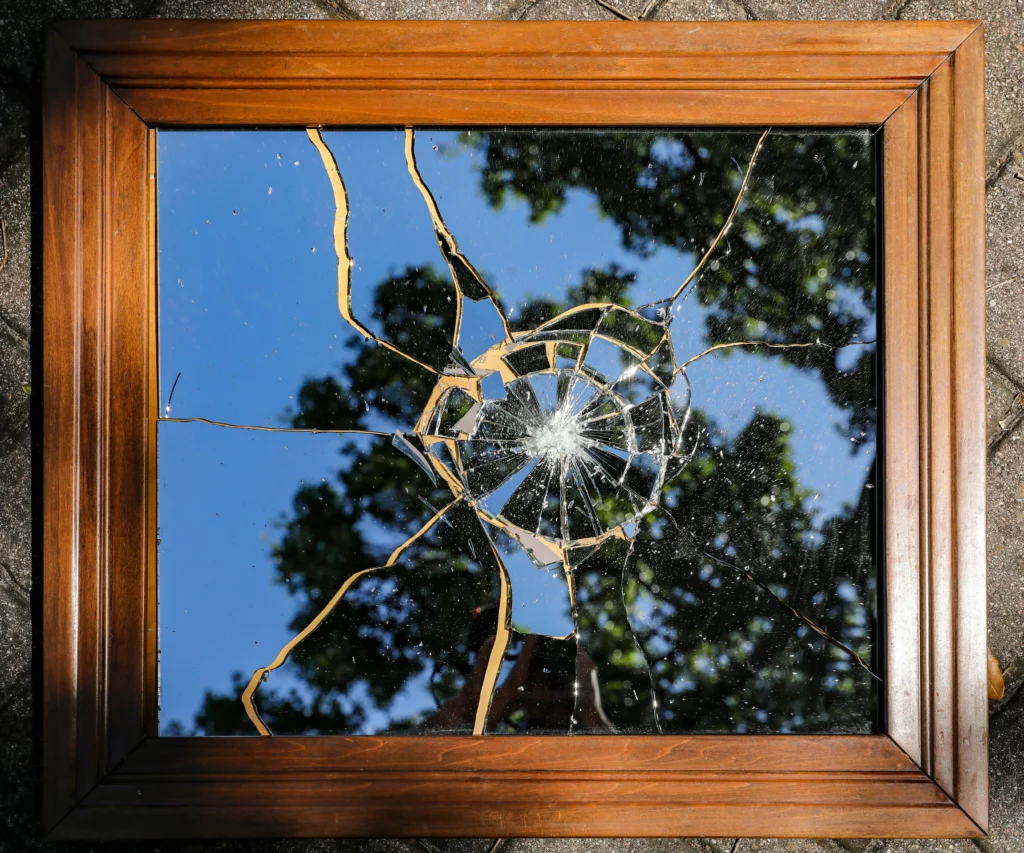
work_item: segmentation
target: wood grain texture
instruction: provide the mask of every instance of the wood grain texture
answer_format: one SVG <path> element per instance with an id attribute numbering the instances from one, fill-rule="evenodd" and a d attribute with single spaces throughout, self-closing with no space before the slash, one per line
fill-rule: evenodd
<path id="1" fill-rule="evenodd" d="M 102 534 L 105 506 L 102 468 L 105 462 L 101 433 L 103 428 L 105 382 L 103 355 L 106 343 L 106 306 L 102 298 L 107 258 L 104 245 L 104 217 L 107 201 L 103 192 L 82 193 L 79 202 L 80 229 L 79 240 L 80 281 L 77 295 L 79 311 L 78 405 L 78 569 L 80 586 L 91 594 L 81 594 L 78 616 L 78 683 L 97 686 L 93 689 L 78 691 L 78 721 L 82 732 L 89 732 L 78 755 L 77 790 L 88 791 L 105 773 L 106 715 L 106 685 L 103 673 L 107 635 L 105 624 L 107 616 L 105 538 Z M 105 114 L 108 106 L 109 89 L 81 62 L 77 80 L 79 112 L 77 143 L 81 186 L 104 186 L 107 145 Z"/>
<path id="2" fill-rule="evenodd" d="M 118 771 L 131 776 L 157 775 L 173 777 L 196 771 L 204 774 L 277 773 L 308 775 L 322 772 L 439 771 L 469 771 L 566 772 L 579 771 L 699 773 L 820 773 L 840 768 L 848 773 L 881 774 L 916 772 L 916 765 L 887 736 L 706 736 L 644 737 L 607 736 L 562 738 L 553 736 L 385 738 L 378 737 L 160 738 L 147 740 Z"/>
<path id="3" fill-rule="evenodd" d="M 146 209 L 138 205 L 147 190 L 137 141 L 147 128 L 57 34 L 47 39 L 44 128 L 44 298 L 44 716 L 47 787 L 44 823 L 51 826 L 140 742 L 143 646 L 140 613 L 147 597 L 134 579 L 141 567 L 135 553 L 148 546 L 144 528 L 139 527 L 138 492 L 146 489 L 147 468 L 139 459 L 147 450 L 147 420 L 137 361 L 145 365 L 147 329 L 138 321 L 146 317 L 146 287 L 139 287 L 147 255 L 138 239 L 147 221 Z"/>
<path id="4" fill-rule="evenodd" d="M 952 139 L 953 245 L 953 502 L 955 546 L 955 714 L 955 795 L 962 808 L 985 830 L 988 822 L 988 711 L 986 681 L 987 609 L 985 527 L 985 318 L 985 157 L 984 134 L 984 31 L 977 29 L 952 57 L 954 88 Z"/>
<path id="5" fill-rule="evenodd" d="M 401 57 L 412 55 L 536 55 L 554 57 L 569 55 L 605 57 L 615 55 L 701 56 L 723 63 L 762 53 L 798 59 L 806 54 L 872 58 L 880 56 L 948 56 L 980 25 L 978 21 L 850 22 L 658 22 L 634 26 L 611 23 L 549 21 L 528 23 L 453 21 L 382 22 L 366 21 L 322 22 L 228 21 L 80 20 L 61 22 L 55 26 L 80 54 L 234 56 L 263 52 L 289 56 L 378 56 Z M 794 66 L 788 74 L 804 73 Z"/>
<path id="6" fill-rule="evenodd" d="M 921 616 L 920 459 L 918 426 L 920 422 L 919 375 L 919 283 L 918 108 L 919 93 L 915 93 L 889 120 L 884 128 L 883 197 L 884 259 L 883 322 L 883 425 L 884 559 L 886 631 L 886 680 L 888 732 L 915 763 L 921 764 Z"/>
<path id="7" fill-rule="evenodd" d="M 43 622 L 43 738 L 43 770 L 46 780 L 43 805 L 44 827 L 51 828 L 75 805 L 78 777 L 76 762 L 80 748 L 85 751 L 96 732 L 79 738 L 77 685 L 78 649 L 78 433 L 79 411 L 77 387 L 80 307 L 79 298 L 82 263 L 79 252 L 80 192 L 78 58 L 62 39 L 50 33 L 46 39 L 43 90 L 43 215 L 44 219 L 43 296 L 43 573 L 44 595 Z"/>
<path id="8" fill-rule="evenodd" d="M 929 490 L 922 515 L 928 553 L 924 561 L 923 622 L 927 633 L 923 645 L 929 676 L 923 687 L 925 752 L 923 766 L 946 791 L 953 791 L 953 754 L 948 745 L 955 741 L 953 687 L 954 683 L 953 546 L 952 489 L 952 341 L 952 189 L 950 175 L 952 110 L 951 65 L 945 61 L 929 79 L 927 95 L 928 113 L 921 130 L 926 146 L 922 166 L 928 187 L 923 201 L 928 207 L 928 230 L 922 235 L 923 290 L 926 294 L 922 347 L 927 351 L 922 383 L 927 419 L 922 422 L 923 457 L 927 459 L 923 487 Z"/>
<path id="9" fill-rule="evenodd" d="M 415 837 L 431 836 L 450 837 L 670 837 L 674 836 L 735 837 L 738 830 L 750 836 L 797 838 L 820 836 L 855 838 L 878 837 L 887 826 L 891 834 L 909 838 L 977 836 L 981 834 L 957 806 L 872 805 L 825 804 L 805 807 L 791 804 L 739 805 L 663 802 L 654 795 L 661 791 L 645 790 L 622 801 L 611 796 L 607 786 L 567 786 L 565 792 L 584 794 L 585 802 L 561 803 L 556 797 L 563 791 L 552 788 L 550 796 L 502 799 L 502 785 L 484 790 L 497 798 L 481 802 L 470 795 L 478 789 L 469 783 L 443 802 L 418 798 L 420 791 L 383 785 L 367 799 L 355 797 L 342 807 L 243 807 L 227 812 L 223 807 L 198 805 L 172 810 L 160 807 L 80 808 L 51 836 L 55 839 L 151 838 L 294 837 Z M 316 788 L 311 788 L 310 798 L 316 800 Z"/>
<path id="10" fill-rule="evenodd" d="M 109 687 L 108 766 L 115 766 L 139 743 L 144 733 L 144 678 L 146 582 L 149 548 L 148 501 L 150 416 L 149 393 L 149 261 L 147 253 L 149 233 L 148 140 L 147 127 L 123 102 L 111 93 L 106 115 L 109 144 L 105 185 L 107 197 L 104 236 L 108 258 L 103 294 L 107 324 L 107 343 L 103 356 L 109 379 L 104 398 L 105 405 L 103 439 L 107 456 L 104 471 L 106 478 L 107 591 L 109 606 L 106 629 L 109 645 L 107 660 Z"/>
<path id="11" fill-rule="evenodd" d="M 698 126 L 762 126 L 772 125 L 872 126 L 884 121 L 914 90 L 833 89 L 829 88 L 789 89 L 777 88 L 769 81 L 760 81 L 746 90 L 708 89 L 667 90 L 649 89 L 639 98 L 640 86 L 607 90 L 596 86 L 570 91 L 558 88 L 507 88 L 449 90 L 428 86 L 325 92 L 307 89 L 157 89 L 115 90 L 145 120 L 164 126 L 232 126 L 252 124 L 307 126 L 420 125 L 454 125 L 643 126 L 672 124 Z M 765 98 L 765 90 L 771 88 L 771 99 Z"/>
<path id="12" fill-rule="evenodd" d="M 827 809 L 830 830 L 853 836 L 876 835 L 880 820 L 897 820 L 901 832 L 912 835 L 976 833 L 977 829 L 889 738 L 880 735 L 845 737 L 592 737 L 282 738 L 150 739 L 83 803 L 63 831 L 74 837 L 110 837 L 111 825 L 132 837 L 287 834 L 304 836 L 377 834 L 385 824 L 392 835 L 607 835 L 726 834 L 740 823 L 754 833 L 801 837 L 817 833 L 813 823 Z"/>
<path id="13" fill-rule="evenodd" d="M 929 491 L 921 522 L 927 526 L 927 574 L 921 602 L 927 602 L 928 635 L 924 646 L 929 678 L 921 686 L 926 710 L 924 722 L 927 743 L 923 766 L 946 791 L 954 790 L 953 755 L 949 745 L 956 742 L 953 693 L 955 632 L 954 625 L 953 555 L 952 480 L 952 334 L 952 248 L 953 202 L 950 180 L 951 166 L 952 87 L 950 62 L 939 67 L 927 83 L 927 122 L 920 128 L 926 146 L 922 164 L 927 181 L 926 197 L 928 230 L 922 234 L 921 252 L 927 296 L 923 326 L 926 354 L 922 379 L 928 415 L 922 422 L 921 435 L 926 442 L 923 487 Z"/>
<path id="14" fill-rule="evenodd" d="M 983 32 L 978 28 L 885 124 L 886 175 L 885 398 L 888 733 L 983 831 L 987 825 L 988 790 L 984 512 L 984 235 Z"/>
<path id="15" fill-rule="evenodd" d="M 251 807 L 237 804 L 250 788 L 238 789 L 243 780 L 229 781 L 225 787 L 234 792 L 235 806 L 209 805 L 194 796 L 176 808 L 120 803 L 108 807 L 82 805 L 52 837 L 56 838 L 262 837 L 273 836 L 310 837 L 438 836 L 453 837 L 598 837 L 735 836 L 738 830 L 752 836 L 791 837 L 834 836 L 854 838 L 877 837 L 886 826 L 902 837 L 948 837 L 981 835 L 975 827 L 954 804 L 910 803 L 897 796 L 886 802 L 849 803 L 818 793 L 821 801 L 812 805 L 772 801 L 768 791 L 755 802 L 706 802 L 702 784 L 680 792 L 674 782 L 664 784 L 607 782 L 595 783 L 511 779 L 475 780 L 445 787 L 427 778 L 415 785 L 388 779 L 339 784 L 326 780 L 306 788 L 303 804 L 295 806 L 257 799 Z M 320 802 L 319 791 L 337 792 L 341 801 Z M 783 782 L 778 787 L 783 791 L 794 786 Z"/>
<path id="16" fill-rule="evenodd" d="M 228 125 L 252 122 L 316 125 L 469 123 L 532 124 L 771 124 L 868 125 L 882 123 L 977 25 L 964 22 L 817 24 L 795 22 L 751 23 L 663 23 L 641 26 L 602 23 L 322 22 L 283 25 L 266 22 L 78 22 L 58 25 L 84 58 L 146 122 L 168 125 Z M 761 93 L 769 87 L 774 96 L 767 102 Z"/>
<path id="17" fill-rule="evenodd" d="M 52 838 L 396 835 L 544 835 L 979 836 L 987 824 L 984 546 L 983 50 L 981 30 L 974 23 L 734 24 L 543 24 L 224 22 L 139 22 L 66 23 L 48 36 L 44 88 L 44 716 L 45 827 Z M 156 689 L 155 596 L 155 125 L 320 124 L 783 124 L 884 126 L 883 458 L 887 734 L 869 737 L 154 738 Z"/>

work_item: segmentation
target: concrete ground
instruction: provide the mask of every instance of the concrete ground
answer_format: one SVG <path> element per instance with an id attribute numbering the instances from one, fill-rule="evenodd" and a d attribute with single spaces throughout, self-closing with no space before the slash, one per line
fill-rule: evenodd
<path id="1" fill-rule="evenodd" d="M 497 844 L 502 853 L 574 853 L 581 851 L 764 853 L 802 852 L 912 853 L 953 852 L 1022 853 L 1024 847 L 1024 439 L 1024 2 L 1018 0 L 646 0 L 267 0 L 0 0 L 0 217 L 4 222 L 5 251 L 0 247 L 0 851 L 47 849 L 39 836 L 38 610 L 39 604 L 38 519 L 32 518 L 32 491 L 40 485 L 34 469 L 30 408 L 32 378 L 38 361 L 41 222 L 39 172 L 39 62 L 43 21 L 53 18 L 100 17 L 293 18 L 614 19 L 610 4 L 626 15 L 640 15 L 648 6 L 650 19 L 820 19 L 824 18 L 907 19 L 950 18 L 985 20 L 987 31 L 988 226 L 988 392 L 989 460 L 988 523 L 990 645 L 1006 672 L 1006 697 L 991 705 L 991 835 L 984 841 L 789 841 L 738 839 L 608 840 L 509 840 Z M 494 849 L 495 839 L 451 841 L 434 839 L 413 841 L 213 842 L 203 844 L 115 845 L 120 850 L 160 850 L 202 853 L 209 850 L 328 851 L 483 853 Z"/>

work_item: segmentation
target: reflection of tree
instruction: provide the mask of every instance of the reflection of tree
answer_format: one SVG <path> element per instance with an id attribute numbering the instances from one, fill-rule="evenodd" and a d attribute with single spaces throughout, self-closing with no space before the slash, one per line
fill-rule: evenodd
<path id="1" fill-rule="evenodd" d="M 667 513 L 636 538 L 631 559 L 624 563 L 620 552 L 585 562 L 577 575 L 582 605 L 581 642 L 600 667 L 601 694 L 605 709 L 620 728 L 651 728 L 649 663 L 664 730 L 749 731 L 862 729 L 870 712 L 872 684 L 861 669 L 730 566 L 746 567 L 830 635 L 871 660 L 866 606 L 873 583 L 869 500 L 829 522 L 819 545 L 808 544 L 812 518 L 804 508 L 805 492 L 794 475 L 789 443 L 777 417 L 757 413 L 732 443 L 705 442 L 694 458 L 666 489 Z M 630 624 L 622 624 L 623 600 L 628 608 Z M 643 651 L 631 648 L 634 635 Z M 694 413 L 705 432 L 704 416 Z"/>
<path id="2" fill-rule="evenodd" d="M 370 411 L 391 421 L 399 428 L 415 422 L 427 400 L 434 383 L 431 376 L 390 350 L 365 346 L 361 338 L 351 335 L 346 346 L 358 356 L 342 370 L 343 374 L 305 382 L 299 392 L 296 411 L 290 413 L 292 426 L 301 428 L 334 429 L 367 428 L 366 419 Z M 455 309 L 450 297 L 454 291 L 449 281 L 430 267 L 424 269 L 408 268 L 378 284 L 375 290 L 374 315 L 382 319 L 386 337 L 426 363 L 438 360 L 437 353 L 442 353 L 446 362 L 454 327 Z"/>
<path id="3" fill-rule="evenodd" d="M 697 281 L 696 296 L 709 311 L 706 323 L 708 343 L 761 339 L 780 342 L 820 340 L 837 347 L 875 335 L 867 319 L 875 314 L 874 195 L 867 138 L 855 136 L 771 134 L 766 141 L 739 216 L 728 236 L 725 251 Z M 493 132 L 465 134 L 462 142 L 483 154 L 482 190 L 496 208 L 510 197 L 526 199 L 534 222 L 561 210 L 573 189 L 592 192 L 601 211 L 619 227 L 624 247 L 645 256 L 664 245 L 699 254 L 711 243 L 732 205 L 741 176 L 738 164 L 748 161 L 757 133 L 551 133 Z M 874 350 L 862 350 L 853 368 L 840 370 L 838 353 L 824 348 L 777 350 L 767 355 L 820 373 L 835 403 L 849 412 L 851 438 L 874 430 L 874 409 L 860 404 L 874 388 Z"/>
<path id="4" fill-rule="evenodd" d="M 563 300 L 546 297 L 534 297 L 517 310 L 509 321 L 513 331 L 524 331 L 531 330 L 552 319 L 568 307 L 590 303 L 614 303 L 630 307 L 629 290 L 637 275 L 622 270 L 613 263 L 608 270 L 592 269 L 584 270 L 579 285 L 569 286 Z"/>
<path id="5" fill-rule="evenodd" d="M 733 440 L 720 440 L 710 413 L 694 412 L 689 433 L 698 452 L 666 485 L 661 511 L 649 517 L 633 543 L 611 539 L 576 568 L 578 642 L 518 636 L 495 697 L 490 730 L 569 730 L 608 731 L 804 731 L 869 729 L 872 683 L 865 671 L 731 567 L 746 568 L 823 630 L 870 660 L 870 597 L 874 593 L 871 491 L 816 534 L 806 492 L 795 476 L 786 426 L 776 415 L 758 411 Z M 473 513 L 461 507 L 421 538 L 393 567 L 368 573 L 257 694 L 260 713 L 275 733 L 352 732 L 369 729 L 471 731 L 481 666 L 494 632 L 498 577 L 484 532 Z M 773 145 L 721 257 L 697 283 L 696 295 L 707 309 L 708 340 L 826 341 L 835 347 L 863 337 L 875 309 L 872 270 L 873 211 L 868 193 L 840 189 L 855 184 L 857 151 L 847 140 L 823 137 L 772 137 Z M 528 199 L 535 219 L 558 211 L 571 188 L 587 188 L 622 232 L 624 245 L 643 256 L 663 244 L 690 251 L 707 246 L 735 198 L 735 160 L 749 157 L 751 137 L 638 134 L 575 136 L 488 133 L 465 138 L 486 154 L 482 186 L 495 206 L 510 192 Z M 300 631 L 351 573 L 381 565 L 391 548 L 418 530 L 452 496 L 404 455 L 380 440 L 346 444 L 336 481 L 300 487 L 274 555 L 278 577 L 299 604 L 289 629 Z M 291 425 L 311 429 L 405 428 L 419 417 L 435 378 L 385 349 L 351 337 L 350 358 L 336 374 L 304 383 Z M 445 367 L 454 321 L 450 282 L 429 268 L 398 271 L 375 290 L 374 316 L 383 335 L 437 370 Z M 819 373 L 854 436 L 873 430 L 873 352 L 865 347 L 852 370 L 843 371 L 834 349 L 751 350 Z M 576 303 L 607 300 L 627 304 L 634 275 L 615 268 L 585 271 L 563 302 L 546 295 L 517 308 L 513 328 L 530 329 Z M 240 677 L 231 696 L 208 694 L 195 724 L 208 734 L 253 732 L 237 698 L 246 680 Z"/>

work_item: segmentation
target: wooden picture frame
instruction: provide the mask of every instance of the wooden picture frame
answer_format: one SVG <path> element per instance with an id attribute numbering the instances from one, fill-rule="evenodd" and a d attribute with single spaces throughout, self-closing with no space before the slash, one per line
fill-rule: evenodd
<path id="1" fill-rule="evenodd" d="M 985 836 L 988 807 L 984 510 L 984 36 L 979 23 L 463 23 L 82 21 L 55 25 L 47 35 L 44 92 L 44 456 L 44 830 L 51 839 L 155 837 L 446 835 L 457 836 Z M 155 127 L 322 125 L 697 125 L 856 126 L 880 128 L 884 144 L 884 424 L 885 734 L 868 736 L 156 738 L 155 470 Z"/>

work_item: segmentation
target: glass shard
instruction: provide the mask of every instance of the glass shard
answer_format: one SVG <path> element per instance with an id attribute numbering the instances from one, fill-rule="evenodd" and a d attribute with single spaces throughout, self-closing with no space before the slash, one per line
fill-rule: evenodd
<path id="1" fill-rule="evenodd" d="M 430 477 L 432 483 L 436 485 L 437 481 L 433 469 L 421 451 L 414 446 L 401 432 L 395 432 L 392 439 L 392 444 L 412 460 Z"/>

